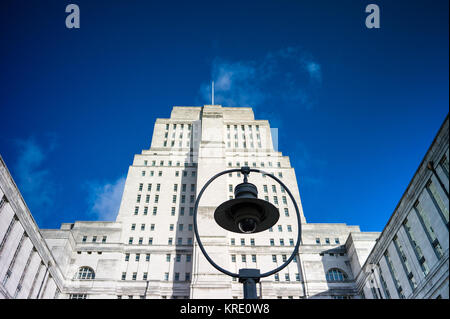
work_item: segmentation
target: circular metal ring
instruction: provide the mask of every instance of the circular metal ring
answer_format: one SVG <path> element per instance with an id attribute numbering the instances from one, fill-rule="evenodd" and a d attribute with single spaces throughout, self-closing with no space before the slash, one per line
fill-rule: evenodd
<path id="1" fill-rule="evenodd" d="M 195 203 L 193 215 L 194 233 L 200 249 L 205 257 L 212 266 L 221 272 L 232 277 L 239 277 L 239 274 L 228 271 L 217 265 L 209 256 L 203 246 L 201 242 L 200 237 L 198 233 L 197 222 L 197 213 L 199 204 L 201 197 L 208 186 L 217 178 L 225 174 L 235 172 L 241 172 L 241 169 L 231 169 L 220 172 L 207 181 L 199 193 Z M 272 174 L 258 169 L 249 169 L 249 172 L 256 172 L 270 177 L 279 183 L 287 192 L 290 198 L 294 205 L 296 212 L 298 227 L 298 232 L 297 241 L 293 252 L 286 262 L 279 267 L 266 273 L 260 274 L 259 278 L 266 277 L 278 272 L 287 266 L 293 259 L 298 252 L 299 247 L 301 239 L 301 222 L 299 210 L 295 200 L 292 194 L 285 184 Z"/>

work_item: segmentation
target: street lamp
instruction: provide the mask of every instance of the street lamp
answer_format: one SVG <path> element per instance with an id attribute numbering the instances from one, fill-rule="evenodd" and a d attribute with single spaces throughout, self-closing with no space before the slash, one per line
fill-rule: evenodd
<path id="1" fill-rule="evenodd" d="M 251 169 L 246 166 L 239 169 L 232 169 L 223 171 L 217 174 L 207 181 L 199 193 L 195 203 L 193 217 L 194 229 L 194 233 L 200 249 L 205 257 L 212 266 L 221 272 L 227 275 L 235 278 L 239 278 L 239 282 L 243 283 L 244 299 L 257 299 L 256 286 L 260 279 L 269 276 L 278 272 L 287 266 L 294 258 L 298 251 L 301 235 L 301 223 L 299 210 L 295 200 L 292 194 L 285 184 L 272 174 L 256 169 Z M 296 245 L 290 257 L 282 265 L 275 269 L 261 274 L 259 269 L 252 269 L 248 268 L 240 269 L 238 274 L 226 270 L 216 264 L 209 256 L 202 245 L 197 226 L 197 213 L 200 200 L 207 187 L 217 178 L 225 174 L 233 172 L 241 172 L 244 176 L 244 182 L 235 186 L 235 198 L 227 201 L 218 206 L 214 213 L 214 218 L 217 224 L 228 231 L 247 234 L 264 231 L 275 225 L 279 218 L 279 212 L 277 208 L 267 201 L 263 200 L 257 198 L 257 187 L 248 182 L 248 175 L 252 172 L 256 172 L 268 176 L 276 181 L 285 189 L 292 201 L 296 211 L 298 227 L 298 233 Z"/>

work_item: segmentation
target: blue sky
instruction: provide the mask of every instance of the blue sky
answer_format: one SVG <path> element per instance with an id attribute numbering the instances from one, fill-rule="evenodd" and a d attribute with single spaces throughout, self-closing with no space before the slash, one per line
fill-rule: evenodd
<path id="1" fill-rule="evenodd" d="M 298 178 L 304 212 L 308 222 L 334 222 L 360 225 L 362 231 L 382 231 L 449 110 L 448 89 L 448 1 L 188 1 L 117 1 L 83 0 L 63 1 L 7 0 L 0 3 L 0 115 L 0 151 L 39 226 L 43 228 L 59 228 L 61 223 L 79 220 L 112 220 L 117 209 L 126 174 L 134 155 L 149 147 L 155 118 L 168 118 L 173 105 L 201 105 L 210 103 L 208 87 L 213 79 L 216 83 L 216 102 L 228 106 L 253 106 L 257 119 L 268 119 L 273 127 L 278 128 L 280 151 L 289 156 Z M 81 10 L 81 29 L 66 29 L 65 6 L 75 2 Z M 380 6 L 380 29 L 367 29 L 365 8 L 370 2 Z"/>

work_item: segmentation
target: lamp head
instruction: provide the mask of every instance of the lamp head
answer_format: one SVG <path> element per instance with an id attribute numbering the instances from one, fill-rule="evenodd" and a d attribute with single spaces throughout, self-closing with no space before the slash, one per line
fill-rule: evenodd
<path id="1" fill-rule="evenodd" d="M 275 225 L 279 218 L 279 212 L 277 208 L 267 201 L 263 200 L 257 198 L 257 188 L 254 184 L 248 183 L 244 178 L 244 183 L 238 184 L 235 188 L 235 198 L 222 203 L 214 212 L 214 217 L 219 226 L 229 231 L 239 233 L 255 233 L 263 231 Z"/>

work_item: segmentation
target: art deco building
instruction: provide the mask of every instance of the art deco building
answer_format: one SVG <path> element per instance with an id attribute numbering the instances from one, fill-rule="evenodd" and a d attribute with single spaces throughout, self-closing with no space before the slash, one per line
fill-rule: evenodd
<path id="1" fill-rule="evenodd" d="M 383 233 L 361 232 L 357 225 L 308 223 L 303 213 L 297 177 L 289 159 L 274 147 L 277 143 L 268 121 L 255 119 L 251 108 L 223 107 L 219 105 L 206 105 L 202 107 L 174 107 L 169 119 L 156 119 L 150 148 L 136 154 L 129 168 L 119 212 L 115 222 L 79 222 L 62 224 L 60 229 L 38 229 L 3 162 L 0 177 L 0 195 L 3 199 L 0 208 L 0 289 L 1 298 L 243 298 L 242 284 L 221 273 L 210 265 L 199 250 L 193 231 L 194 203 L 201 188 L 214 175 L 226 169 L 250 166 L 274 174 L 290 189 L 300 210 L 301 220 L 301 246 L 298 254 L 291 264 L 275 275 L 264 278 L 258 286 L 258 297 L 263 298 L 370 298 L 380 296 L 380 282 L 392 298 L 417 298 L 448 297 L 448 136 L 441 130 L 425 158 L 433 160 L 435 171 L 427 171 L 422 164 Z M 298 232 L 295 209 L 285 190 L 267 176 L 250 172 L 249 181 L 258 187 L 258 197 L 270 202 L 278 208 L 280 217 L 276 225 L 263 233 L 241 234 L 225 231 L 214 222 L 213 214 L 216 207 L 234 196 L 234 187 L 243 181 L 242 173 L 234 172 L 219 177 L 205 191 L 198 208 L 198 229 L 206 250 L 215 262 L 235 274 L 242 268 L 259 268 L 263 273 L 280 266 L 293 251 Z M 436 176 L 442 179 L 447 188 L 444 193 Z M 427 272 L 417 272 L 427 266 Z M 36 283 L 41 283 L 38 295 Z M 38 259 L 32 247 L 40 254 Z M 403 286 L 403 295 L 397 293 Z M 419 211 L 414 217 L 409 213 Z M 37 270 L 39 260 L 44 260 Z M 444 124 L 448 129 L 448 117 Z"/>

